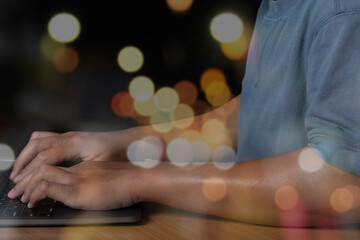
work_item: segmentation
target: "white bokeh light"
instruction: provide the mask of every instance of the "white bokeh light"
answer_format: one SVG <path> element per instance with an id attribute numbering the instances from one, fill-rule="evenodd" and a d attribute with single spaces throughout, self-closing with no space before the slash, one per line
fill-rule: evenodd
<path id="1" fill-rule="evenodd" d="M 8 169 L 12 165 L 15 160 L 15 154 L 12 148 L 8 145 L 4 143 L 0 143 L 0 159 L 1 163 L 0 166 L 0 170 Z"/>
<path id="2" fill-rule="evenodd" d="M 234 14 L 230 13 L 224 13 L 215 17 L 211 23 L 210 27 L 213 37 L 217 40 L 224 43 L 227 43 L 236 41 L 240 37 L 243 32 L 243 25 L 242 21 L 239 17 Z"/>
<path id="3" fill-rule="evenodd" d="M 308 149 L 303 150 L 299 156 L 298 163 L 301 169 L 306 172 L 311 173 L 317 172 L 318 171 L 322 168 L 323 164 L 324 161 L 310 148 L 306 148 Z"/>
<path id="4" fill-rule="evenodd" d="M 214 150 L 212 158 L 214 165 L 218 168 L 222 170 L 227 170 L 231 168 L 235 165 L 236 159 L 236 155 L 235 150 L 228 146 L 220 146 Z"/>
<path id="5" fill-rule="evenodd" d="M 79 20 L 73 15 L 69 13 L 59 13 L 51 18 L 48 25 L 48 30 L 49 34 L 55 41 L 67 43 L 73 41 L 79 36 L 81 28 Z"/>
<path id="6" fill-rule="evenodd" d="M 169 160 L 169 161 L 175 165 L 178 166 L 182 167 L 187 165 L 192 161 L 193 157 L 192 145 L 186 140 L 181 138 L 179 138 L 172 140 L 167 146 L 166 152 Z"/>
<path id="7" fill-rule="evenodd" d="M 209 146 L 205 143 L 201 141 L 196 141 L 191 144 L 193 153 L 193 158 L 192 163 L 195 165 L 202 165 L 209 161 L 211 157 L 211 150 Z"/>

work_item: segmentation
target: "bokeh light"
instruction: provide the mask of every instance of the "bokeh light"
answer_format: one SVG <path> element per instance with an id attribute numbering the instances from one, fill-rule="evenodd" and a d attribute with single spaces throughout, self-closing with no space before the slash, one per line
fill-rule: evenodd
<path id="1" fill-rule="evenodd" d="M 182 13 L 185 12 L 189 10 L 193 4 L 193 0 L 166 0 L 166 2 L 171 11 L 178 13 Z"/>
<path id="2" fill-rule="evenodd" d="M 135 141 L 130 144 L 127 150 L 127 156 L 130 162 L 134 164 L 135 165 L 140 166 L 144 168 L 152 168 L 159 164 L 162 154 L 161 149 L 159 149 L 159 145 L 156 143 L 147 139 L 141 139 L 143 140 Z"/>
<path id="3" fill-rule="evenodd" d="M 56 69 L 60 72 L 65 74 L 73 72 L 78 66 L 79 62 L 79 55 L 77 51 L 73 48 L 69 46 L 63 46 L 56 51 L 54 55 L 54 65 Z"/>
<path id="4" fill-rule="evenodd" d="M 226 83 L 220 82 L 213 82 L 206 88 L 205 93 L 207 101 L 213 106 L 216 107 L 220 106 L 224 104 L 230 100 L 231 96 L 231 92 L 229 88 Z"/>
<path id="5" fill-rule="evenodd" d="M 203 194 L 206 199 L 212 202 L 217 202 L 222 200 L 226 197 L 227 191 L 228 190 L 227 187 L 225 180 L 219 177 L 212 177 L 207 179 L 206 179 L 203 184 L 202 189 Z"/>
<path id="6" fill-rule="evenodd" d="M 142 67 L 144 62 L 144 58 L 143 54 L 140 49 L 134 46 L 127 46 L 120 50 L 117 59 L 118 64 L 120 68 L 126 72 L 132 73 L 137 71 Z"/>
<path id="7" fill-rule="evenodd" d="M 180 81 L 174 86 L 174 90 L 178 93 L 180 103 L 188 104 L 189 105 L 193 105 L 196 101 L 198 97 L 198 92 L 197 88 L 194 83 L 191 82 L 186 80 L 182 80 L 184 81 Z"/>
<path id="8" fill-rule="evenodd" d="M 150 122 L 153 129 L 158 132 L 164 133 L 170 131 L 174 126 L 174 116 L 172 112 L 170 112 L 154 111 L 156 112 L 152 114 L 150 118 Z"/>
<path id="9" fill-rule="evenodd" d="M 226 77 L 223 71 L 217 68 L 208 68 L 210 69 L 206 69 L 202 74 L 200 78 L 200 83 L 201 89 L 205 92 L 206 90 L 209 86 L 210 85 L 215 82 L 219 82 L 226 83 Z"/>
<path id="10" fill-rule="evenodd" d="M 201 141 L 196 141 L 191 143 L 192 147 L 193 154 L 193 158 L 192 163 L 195 165 L 202 165 L 209 161 L 211 157 L 211 150 L 209 146 L 205 143 Z"/>
<path id="11" fill-rule="evenodd" d="M 332 208 L 336 211 L 342 213 L 348 211 L 354 207 L 355 203 L 355 199 L 353 193 L 347 188 L 339 188 L 332 192 L 332 193 L 330 197 L 330 203 Z"/>
<path id="12" fill-rule="evenodd" d="M 178 166 L 182 167 L 187 165 L 191 162 L 193 158 L 192 146 L 187 140 L 180 138 L 176 138 L 178 139 L 173 139 L 167 146 L 166 150 L 167 156 L 170 162 L 175 165 Z"/>
<path id="13" fill-rule="evenodd" d="M 135 100 L 140 101 L 144 101 L 148 100 L 154 95 L 155 87 L 153 81 L 149 78 L 145 76 L 139 76 L 137 77 L 136 77 L 130 82 L 129 87 L 129 91 L 131 95 Z"/>
<path id="14" fill-rule="evenodd" d="M 134 108 L 137 113 L 141 116 L 149 116 L 153 115 L 156 111 L 155 101 L 154 97 L 152 97 L 145 101 L 134 101 Z"/>
<path id="15" fill-rule="evenodd" d="M 13 149 L 9 145 L 4 143 L 0 143 L 0 160 L 2 161 L 1 168 L 0 170 L 4 170 L 10 168 L 15 160 L 15 154 Z"/>
<path id="16" fill-rule="evenodd" d="M 274 199 L 277 206 L 279 208 L 283 210 L 290 210 L 296 207 L 298 203 L 299 199 L 299 196 L 297 191 L 293 186 L 285 185 L 286 186 L 282 186 L 276 190 Z"/>
<path id="17" fill-rule="evenodd" d="M 216 119 L 211 119 L 213 120 L 209 120 L 202 125 L 201 131 L 202 137 L 205 142 L 212 144 L 221 142 L 224 138 L 226 129 L 223 123 L 220 121 Z"/>
<path id="18" fill-rule="evenodd" d="M 211 111 L 211 107 L 208 104 L 208 103 L 203 100 L 197 100 L 192 106 L 193 109 L 195 113 L 195 115 L 200 115 L 208 112 Z"/>
<path id="19" fill-rule="evenodd" d="M 54 56 L 56 51 L 64 46 L 64 44 L 53 40 L 49 35 L 45 34 L 41 37 L 40 44 L 40 50 L 43 57 L 47 60 L 52 62 L 54 60 Z"/>
<path id="20" fill-rule="evenodd" d="M 224 56 L 233 61 L 239 60 L 245 57 L 247 53 L 248 49 L 248 44 L 249 46 L 247 39 L 246 39 L 243 34 L 242 36 L 233 42 L 227 43 L 222 43 L 220 44 L 222 53 L 224 54 Z"/>
<path id="21" fill-rule="evenodd" d="M 202 137 L 200 133 L 198 131 L 190 129 L 185 130 L 187 131 L 181 131 L 180 136 L 188 141 L 192 143 L 194 142 L 201 141 L 202 141 Z"/>
<path id="22" fill-rule="evenodd" d="M 112 98 L 111 102 L 111 106 L 112 112 L 116 115 L 120 117 L 131 117 L 134 113 L 134 102 L 132 98 L 128 92 L 117 92 Z"/>
<path id="23" fill-rule="evenodd" d="M 156 107 L 160 110 L 164 112 L 170 112 L 174 110 L 175 110 L 179 103 L 179 97 L 176 91 L 173 89 L 169 87 L 163 87 L 158 90 L 155 95 L 155 101 Z"/>
<path id="24" fill-rule="evenodd" d="M 173 112 L 175 122 L 174 123 L 175 127 L 182 129 L 186 129 L 187 128 L 193 123 L 194 119 L 194 112 L 191 107 L 185 104 L 179 104 L 178 106 Z"/>
<path id="25" fill-rule="evenodd" d="M 79 36 L 81 27 L 80 24 L 79 20 L 73 15 L 69 13 L 59 13 L 51 18 L 48 25 L 48 32 L 49 34 L 55 41 L 67 43 L 73 41 Z"/>
<path id="26" fill-rule="evenodd" d="M 299 156 L 298 163 L 301 169 L 306 172 L 311 173 L 319 171 L 322 167 L 324 162 L 311 148 L 307 148 L 301 152 Z"/>
<path id="27" fill-rule="evenodd" d="M 214 165 L 219 169 L 223 170 L 227 170 L 231 168 L 235 165 L 236 159 L 236 155 L 235 150 L 228 146 L 220 146 L 215 149 L 213 153 L 212 158 Z"/>
<path id="28" fill-rule="evenodd" d="M 210 26 L 211 32 L 213 36 L 217 41 L 222 42 L 226 42 L 226 43 L 235 41 L 240 37 L 243 32 L 243 25 L 242 21 L 239 17 L 234 14 L 230 13 L 224 13 L 215 17 L 212 21 Z"/>

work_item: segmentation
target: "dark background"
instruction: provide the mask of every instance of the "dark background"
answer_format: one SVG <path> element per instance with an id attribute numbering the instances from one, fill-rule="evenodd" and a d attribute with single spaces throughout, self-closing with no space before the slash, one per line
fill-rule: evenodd
<path id="1" fill-rule="evenodd" d="M 112 96 L 119 91 L 126 91 L 130 80 L 137 75 L 148 75 L 154 82 L 157 89 L 162 86 L 172 86 L 177 82 L 184 79 L 190 80 L 198 86 L 201 73 L 209 67 L 217 67 L 224 71 L 233 94 L 238 95 L 241 91 L 241 82 L 244 72 L 246 58 L 233 62 L 224 57 L 220 50 L 219 43 L 214 40 L 209 29 L 210 22 L 218 14 L 229 11 L 238 15 L 244 22 L 247 29 L 252 30 L 256 14 L 260 1 L 236 0 L 195 0 L 191 10 L 186 14 L 179 15 L 170 11 L 164 0 L 98 1 L 46 1 L 2 0 L 0 4 L 0 79 L 1 83 L 0 94 L 0 142 L 10 145 L 17 155 L 34 130 L 41 130 L 63 132 L 71 130 L 106 131 L 117 130 L 137 125 L 133 119 L 118 117 L 112 113 L 110 103 Z M 62 74 L 56 71 L 51 62 L 44 59 L 41 54 L 39 44 L 41 37 L 47 33 L 47 25 L 51 17 L 60 12 L 68 12 L 74 14 L 81 22 L 81 34 L 75 42 L 68 44 L 78 50 L 80 57 L 80 63 L 77 69 L 69 74 Z M 119 50 L 128 45 L 134 45 L 141 48 L 146 62 L 139 72 L 132 74 L 123 72 L 118 66 L 116 60 Z M 187 56 L 183 63 L 165 63 L 162 50 L 169 44 L 182 45 Z M 200 99 L 205 97 L 200 93 Z"/>

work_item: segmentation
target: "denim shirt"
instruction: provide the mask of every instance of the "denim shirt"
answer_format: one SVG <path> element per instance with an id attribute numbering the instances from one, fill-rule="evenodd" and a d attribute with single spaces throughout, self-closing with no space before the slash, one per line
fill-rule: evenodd
<path id="1" fill-rule="evenodd" d="M 309 146 L 327 162 L 351 173 L 360 175 L 360 0 L 263 0 L 258 13 L 247 62 L 246 71 L 242 84 L 237 155 L 237 161 L 246 161 L 268 157 L 292 151 Z"/>

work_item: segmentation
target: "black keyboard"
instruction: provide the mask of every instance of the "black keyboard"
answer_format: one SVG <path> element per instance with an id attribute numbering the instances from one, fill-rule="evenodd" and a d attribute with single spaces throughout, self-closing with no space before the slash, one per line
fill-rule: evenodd
<path id="1" fill-rule="evenodd" d="M 48 198 L 43 200 L 38 203 L 36 207 L 32 208 L 28 208 L 26 203 L 22 203 L 19 199 L 10 199 L 7 195 L 10 190 L 14 187 L 14 183 L 9 179 L 10 170 L 6 170 L 8 171 L 1 172 L 0 175 L 0 218 L 5 218 L 30 217 L 28 218 L 35 217 L 50 217 L 54 216 L 57 207 L 59 203 L 55 200 L 50 199 Z"/>

